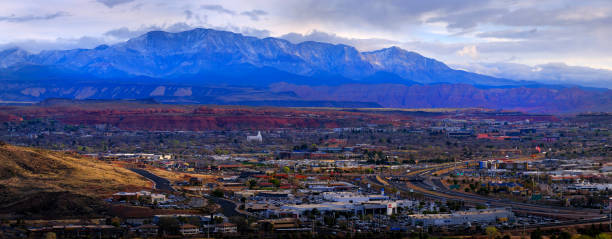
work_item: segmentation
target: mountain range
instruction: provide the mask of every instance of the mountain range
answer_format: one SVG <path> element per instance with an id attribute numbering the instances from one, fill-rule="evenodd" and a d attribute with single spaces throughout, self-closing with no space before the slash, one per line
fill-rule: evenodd
<path id="1" fill-rule="evenodd" d="M 158 101 L 168 103 L 229 104 L 293 106 L 375 107 L 479 107 L 547 112 L 610 111 L 612 107 L 612 90 L 559 85 L 547 85 L 534 82 L 499 78 L 453 69 L 439 61 L 396 47 L 362 53 L 352 46 L 317 42 L 305 42 L 294 44 L 285 40 L 271 37 L 262 39 L 229 32 L 198 28 L 193 30 L 175 33 L 153 31 L 121 43 L 101 46 L 91 49 L 53 50 L 33 54 L 17 48 L 0 51 L 0 100 L 7 102 L 24 101 L 39 101 L 47 98 L 110 99 L 153 98 Z"/>

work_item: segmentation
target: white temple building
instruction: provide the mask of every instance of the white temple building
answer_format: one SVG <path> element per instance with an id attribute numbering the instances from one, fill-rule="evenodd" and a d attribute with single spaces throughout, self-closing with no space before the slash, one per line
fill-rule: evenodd
<path id="1" fill-rule="evenodd" d="M 247 141 L 250 142 L 255 142 L 262 143 L 263 141 L 263 139 L 260 131 L 257 132 L 259 133 L 255 136 L 247 136 Z"/>

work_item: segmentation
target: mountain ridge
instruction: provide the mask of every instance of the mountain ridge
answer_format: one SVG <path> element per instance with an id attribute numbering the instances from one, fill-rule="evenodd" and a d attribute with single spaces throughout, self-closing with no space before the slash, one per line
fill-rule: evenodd
<path id="1" fill-rule="evenodd" d="M 496 103 L 486 105 L 492 108 L 550 112 L 573 112 L 597 109 L 612 110 L 612 91 L 601 89 L 574 88 L 563 85 L 547 85 L 535 82 L 504 79 L 453 69 L 444 63 L 398 47 L 362 52 L 348 45 L 309 41 L 294 44 L 284 39 L 269 37 L 263 39 L 226 31 L 199 28 L 176 33 L 152 31 L 124 42 L 111 45 L 101 45 L 92 49 L 80 49 L 45 51 L 34 54 L 15 48 L 0 51 L 0 81 L 5 87 L 0 90 L 0 101 L 39 101 L 48 98 L 100 99 L 141 99 L 153 97 L 160 102 L 199 104 L 241 104 L 328 105 L 333 101 L 345 102 L 339 105 L 375 105 L 406 108 L 428 106 L 481 106 L 489 100 Z M 326 93 L 311 90 L 329 87 Z M 334 96 L 333 92 L 345 92 L 346 96 Z M 439 99 L 454 100 L 440 104 Z M 393 100 L 387 92 L 395 92 Z"/>
<path id="2" fill-rule="evenodd" d="M 366 78 L 380 71 L 397 75 L 405 80 L 423 83 L 456 83 L 465 78 L 472 81 L 463 83 L 477 83 L 480 78 L 488 83 L 516 84 L 516 82 L 452 69 L 442 62 L 396 47 L 391 47 L 369 52 L 361 52 L 352 46 L 309 41 L 294 44 L 286 40 L 268 37 L 262 39 L 225 31 L 197 28 L 192 30 L 175 33 L 152 31 L 127 41 L 109 46 L 102 45 L 92 49 L 79 49 L 44 51 L 37 54 L 28 53 L 22 50 L 11 49 L 0 52 L 0 56 L 5 55 L 12 56 L 0 62 L 0 66 L 8 67 L 21 64 L 44 65 L 53 65 L 103 78 L 109 78 L 133 76 L 144 76 L 156 78 L 178 77 L 183 75 L 196 74 L 220 66 L 248 64 L 258 68 L 269 67 L 296 75 L 310 77 L 322 74 L 339 76 L 355 80 Z M 439 77 L 460 72 L 459 79 L 452 80 L 448 77 Z M 436 80 L 437 77 L 446 81 Z"/>

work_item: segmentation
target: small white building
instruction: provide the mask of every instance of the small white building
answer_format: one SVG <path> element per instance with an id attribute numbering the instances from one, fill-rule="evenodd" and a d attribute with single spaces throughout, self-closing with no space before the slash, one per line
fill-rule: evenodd
<path id="1" fill-rule="evenodd" d="M 166 202 L 167 198 L 166 199 L 166 195 L 162 194 L 152 193 L 150 195 L 151 203 L 153 204 L 157 203 L 161 203 Z"/>
<path id="2" fill-rule="evenodd" d="M 236 233 L 237 231 L 237 225 L 232 223 L 226 222 L 222 223 L 215 226 L 215 230 L 217 233 L 228 234 Z"/>
<path id="3" fill-rule="evenodd" d="M 255 136 L 247 136 L 247 142 L 253 142 L 262 143 L 263 141 L 263 139 L 260 131 L 257 132 L 259 133 Z"/>
<path id="4" fill-rule="evenodd" d="M 200 232 L 198 227 L 194 225 L 189 224 L 185 224 L 180 226 L 180 233 L 184 236 L 196 235 Z"/>

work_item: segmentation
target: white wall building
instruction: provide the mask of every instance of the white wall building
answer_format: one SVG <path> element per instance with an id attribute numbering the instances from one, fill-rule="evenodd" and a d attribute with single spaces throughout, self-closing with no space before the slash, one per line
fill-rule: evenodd
<path id="1" fill-rule="evenodd" d="M 253 142 L 262 143 L 263 141 L 263 139 L 260 131 L 257 132 L 259 133 L 255 136 L 247 136 L 247 141 L 249 142 Z"/>
<path id="2" fill-rule="evenodd" d="M 490 208 L 492 209 L 472 210 L 455 212 L 450 214 L 415 214 L 409 216 L 412 226 L 421 225 L 426 227 L 433 226 L 441 226 L 460 225 L 470 223 L 480 223 L 485 224 L 494 223 L 500 221 L 510 221 L 514 220 L 514 215 L 511 210 L 504 208 Z"/>

